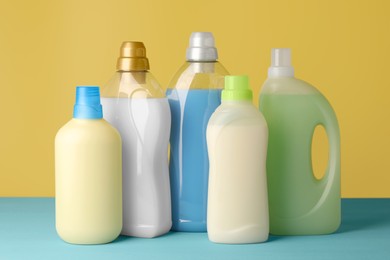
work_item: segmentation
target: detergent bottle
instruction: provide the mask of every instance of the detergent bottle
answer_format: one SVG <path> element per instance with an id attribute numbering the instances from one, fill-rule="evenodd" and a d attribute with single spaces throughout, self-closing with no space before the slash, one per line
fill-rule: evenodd
<path id="1" fill-rule="evenodd" d="M 58 131 L 55 140 L 55 191 L 56 229 L 58 234 L 65 242 L 77 244 L 99 244 L 111 242 L 119 235 L 122 228 L 122 169 L 121 138 L 117 130 L 102 118 L 102 107 L 100 103 L 99 87 L 82 87 L 76 88 L 76 102 L 72 119 Z"/>
<path id="2" fill-rule="evenodd" d="M 228 74 L 225 68 L 217 61 L 218 55 L 213 35 L 209 32 L 193 32 L 190 38 L 190 44 L 187 49 L 186 62 L 175 75 L 168 86 L 167 95 L 170 104 L 172 119 L 172 126 L 170 140 L 170 178 L 172 197 L 172 229 L 177 231 L 206 232 L 207 197 L 209 165 L 206 141 L 206 130 L 209 118 L 221 102 L 221 92 L 224 82 L 224 76 Z"/>
<path id="3" fill-rule="evenodd" d="M 123 224 L 122 235 L 149 238 L 155 237 L 168 232 L 171 227 L 171 206 L 168 165 L 168 147 L 171 123 L 171 116 L 168 101 L 161 87 L 149 70 L 149 60 L 147 59 L 145 45 L 141 42 L 123 42 L 117 62 L 117 70 L 113 77 L 102 90 L 102 104 L 105 110 L 104 118 L 120 131 L 122 139 L 123 155 Z"/>
<path id="4" fill-rule="evenodd" d="M 209 239 L 214 242 L 234 244 L 239 243 L 254 243 L 263 242 L 268 239 L 269 227 L 268 201 L 266 175 L 266 161 L 268 133 L 267 123 L 262 115 L 252 103 L 252 91 L 249 86 L 248 77 L 244 76 L 225 76 L 225 87 L 222 93 L 222 103 L 210 118 L 207 129 L 207 142 L 210 164 L 208 198 L 207 229 Z"/>
<path id="5" fill-rule="evenodd" d="M 294 77 L 294 70 L 291 64 L 291 54 L 290 49 L 272 49 L 272 64 L 268 71 L 268 77 L 262 88 L 259 101 L 260 109 L 267 121 L 269 129 L 269 139 L 267 161 L 267 171 L 269 198 L 270 222 L 270 233 L 277 235 L 303 235 L 326 234 L 336 231 L 340 224 L 341 209 L 340 204 L 340 136 L 338 122 L 334 111 L 328 101 L 316 88 L 305 82 Z M 329 157 L 327 169 L 324 176 L 320 179 L 316 178 L 313 172 L 311 147 L 314 132 L 317 126 L 324 126 L 329 142 Z"/>

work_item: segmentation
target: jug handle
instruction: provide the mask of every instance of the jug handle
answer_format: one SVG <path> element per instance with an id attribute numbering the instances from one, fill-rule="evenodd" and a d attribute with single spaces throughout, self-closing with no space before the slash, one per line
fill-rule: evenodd
<path id="1" fill-rule="evenodd" d="M 314 130 L 318 125 L 322 125 L 325 129 L 329 142 L 329 157 L 328 166 L 325 173 L 324 177 L 318 181 L 321 183 L 326 182 L 324 190 L 319 200 L 316 204 L 316 206 L 310 211 L 314 211 L 322 205 L 328 197 L 336 178 L 340 178 L 336 173 L 340 171 L 340 138 L 339 127 L 335 113 L 328 101 L 323 97 L 326 101 L 326 105 L 322 105 L 322 103 L 318 103 L 318 108 L 322 116 L 320 120 L 317 121 L 314 126 L 312 137 L 313 139 Z M 340 188 L 337 188 L 338 192 L 340 193 Z"/>

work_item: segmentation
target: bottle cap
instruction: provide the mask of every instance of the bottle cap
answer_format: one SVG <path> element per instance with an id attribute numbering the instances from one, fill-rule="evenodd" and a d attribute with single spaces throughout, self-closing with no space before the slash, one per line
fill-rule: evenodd
<path id="1" fill-rule="evenodd" d="M 273 48 L 271 54 L 271 66 L 268 70 L 268 76 L 271 77 L 293 77 L 294 75 L 294 70 L 292 66 L 291 65 L 291 49 L 289 48 Z"/>
<path id="2" fill-rule="evenodd" d="M 222 92 L 222 100 L 252 100 L 253 95 L 249 85 L 249 80 L 248 76 L 225 76 L 225 84 L 224 89 Z"/>
<path id="3" fill-rule="evenodd" d="M 146 49 L 143 43 L 141 42 L 130 41 L 126 41 L 122 43 L 120 50 L 120 55 L 117 61 L 117 71 L 149 71 L 149 62 L 146 56 Z"/>
<path id="4" fill-rule="evenodd" d="M 189 47 L 187 48 L 186 57 L 187 61 L 217 61 L 218 57 L 217 49 L 215 47 L 215 41 L 212 32 L 193 32 L 190 37 L 189 43 Z"/>
<path id="5" fill-rule="evenodd" d="M 103 117 L 102 111 L 102 107 L 100 101 L 100 96 L 99 87 L 95 86 L 77 86 L 76 89 L 76 101 L 74 107 L 73 117 L 81 119 L 99 119 Z"/>

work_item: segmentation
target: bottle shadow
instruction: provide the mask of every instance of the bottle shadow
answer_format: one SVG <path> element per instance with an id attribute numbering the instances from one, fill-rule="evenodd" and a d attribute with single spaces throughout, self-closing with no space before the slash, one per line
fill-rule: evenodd
<path id="1" fill-rule="evenodd" d="M 338 229 L 334 232 L 330 234 L 323 234 L 326 235 L 339 234 L 352 232 L 364 230 L 369 230 L 382 229 L 386 227 L 390 229 L 390 199 L 386 198 L 378 199 L 362 199 L 342 199 L 341 204 L 342 213 L 341 216 L 341 223 Z M 289 236 L 276 236 L 270 235 L 269 242 L 278 240 L 282 238 L 291 237 Z"/>
<path id="2" fill-rule="evenodd" d="M 156 237 L 150 238 L 145 238 L 135 237 L 131 236 L 121 235 L 115 240 L 112 242 L 119 243 L 124 242 L 128 242 L 129 240 L 136 239 L 143 239 L 147 240 L 152 239 L 164 238 L 172 236 L 177 232 L 173 232 L 171 231 L 167 233 Z"/>
<path id="3" fill-rule="evenodd" d="M 112 242 L 117 243 L 119 243 L 126 242 L 132 239 L 134 239 L 134 237 L 127 236 L 121 235 L 117 238 L 117 239 Z"/>
<path id="4" fill-rule="evenodd" d="M 273 235 L 270 234 L 268 238 L 267 242 L 274 242 L 279 240 L 282 239 L 286 238 L 288 236 Z"/>
<path id="5" fill-rule="evenodd" d="M 390 228 L 390 199 L 342 199 L 342 209 L 341 224 L 337 231 L 332 234 L 340 234 L 364 230 L 373 230 L 377 229 Z M 290 238 L 293 236 L 288 236 L 272 235 L 270 234 L 267 242 L 275 242 L 284 239 Z M 127 242 L 128 240 L 135 239 L 134 237 L 120 235 L 114 242 L 116 243 Z M 152 239 L 164 238 L 178 235 L 182 232 L 176 232 L 170 231 L 170 232 L 161 236 Z"/>

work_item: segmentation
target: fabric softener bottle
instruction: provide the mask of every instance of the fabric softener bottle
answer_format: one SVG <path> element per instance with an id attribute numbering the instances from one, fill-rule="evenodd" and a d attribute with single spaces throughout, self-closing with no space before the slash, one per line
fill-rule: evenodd
<path id="1" fill-rule="evenodd" d="M 217 61 L 218 57 L 213 35 L 208 32 L 193 32 L 190 38 L 190 45 L 186 54 L 187 61 L 178 71 L 169 84 L 167 94 L 171 110 L 172 120 L 170 143 L 170 178 L 172 197 L 172 207 L 173 231 L 206 232 L 207 197 L 209 164 L 206 141 L 206 129 L 210 116 L 221 103 L 221 92 L 224 82 L 224 76 L 228 74 L 225 68 Z"/>
<path id="2" fill-rule="evenodd" d="M 66 242 L 76 244 L 99 244 L 111 242 L 119 235 L 122 227 L 122 187 L 121 138 L 117 130 L 102 118 L 102 107 L 100 103 L 99 87 L 76 87 L 76 102 L 72 119 L 58 131 L 55 140 L 55 187 L 56 229 L 59 236 Z"/>
<path id="3" fill-rule="evenodd" d="M 102 103 L 105 109 L 104 118 L 118 129 L 122 137 L 123 149 L 123 235 L 149 238 L 161 235 L 169 231 L 171 227 L 171 209 L 168 164 L 168 146 L 171 122 L 171 118 L 168 101 L 160 85 L 149 71 L 149 65 L 144 44 L 140 42 L 123 42 L 117 64 L 117 71 L 102 91 Z"/>
<path id="4" fill-rule="evenodd" d="M 269 129 L 269 141 L 267 161 L 267 170 L 269 197 L 270 223 L 270 233 L 277 235 L 303 235 L 326 234 L 336 231 L 340 224 L 341 209 L 340 204 L 340 138 L 338 122 L 334 111 L 325 97 L 315 88 L 309 84 L 294 77 L 294 71 L 290 61 L 290 49 L 272 49 L 272 64 L 268 72 L 268 78 L 263 85 L 260 96 L 260 109 L 267 121 Z M 319 124 L 325 128 L 329 142 L 329 159 L 327 168 L 324 177 L 317 179 L 313 173 L 311 155 L 311 148 L 314 131 Z"/>
<path id="5" fill-rule="evenodd" d="M 210 165 L 208 198 L 207 229 L 209 240 L 218 243 L 254 243 L 263 242 L 268 239 L 269 227 L 268 201 L 266 175 L 266 161 L 268 134 L 267 124 L 263 116 L 252 103 L 252 91 L 249 86 L 248 77 L 244 76 L 225 76 L 225 87 L 222 93 L 222 103 L 212 115 L 207 128 L 207 142 Z"/>

